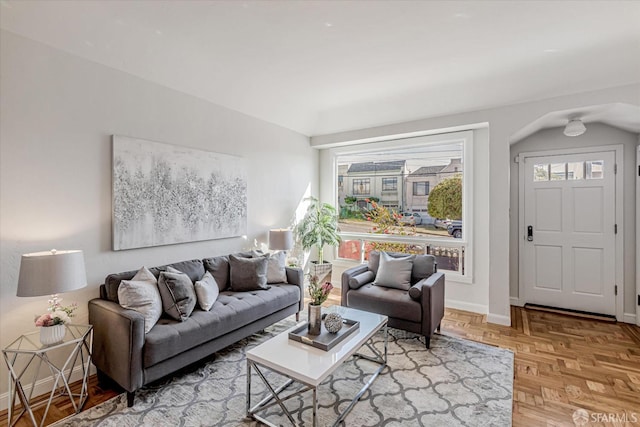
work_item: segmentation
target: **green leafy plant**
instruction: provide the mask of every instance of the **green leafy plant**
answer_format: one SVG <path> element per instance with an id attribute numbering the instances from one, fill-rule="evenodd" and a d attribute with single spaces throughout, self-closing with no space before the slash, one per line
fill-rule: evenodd
<path id="1" fill-rule="evenodd" d="M 304 250 L 309 250 L 315 245 L 318 251 L 318 264 L 324 263 L 323 250 L 325 245 L 337 246 L 340 242 L 340 238 L 338 234 L 338 217 L 335 207 L 327 203 L 322 203 L 316 198 L 311 197 L 307 199 L 310 203 L 306 213 L 302 220 L 295 226 L 294 231 L 299 242 Z"/>
<path id="2" fill-rule="evenodd" d="M 435 186 L 429 195 L 428 202 L 428 212 L 431 217 L 436 218 L 458 220 L 462 218 L 462 178 L 459 174 L 455 176 L 445 179 Z"/>

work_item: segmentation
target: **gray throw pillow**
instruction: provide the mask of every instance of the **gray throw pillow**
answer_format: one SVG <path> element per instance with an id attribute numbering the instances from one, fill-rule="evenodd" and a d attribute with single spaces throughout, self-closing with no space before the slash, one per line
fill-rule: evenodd
<path id="1" fill-rule="evenodd" d="M 287 281 L 285 265 L 286 261 L 286 256 L 285 252 L 281 251 L 269 254 L 264 254 L 256 251 L 252 251 L 252 258 L 262 257 L 266 257 L 268 259 L 267 274 L 267 283 L 286 283 Z"/>
<path id="2" fill-rule="evenodd" d="M 211 273 L 207 271 L 201 279 L 195 282 L 194 286 L 197 299 L 199 305 L 202 310 L 209 311 L 219 296 L 219 287 Z"/>
<path id="3" fill-rule="evenodd" d="M 265 290 L 270 288 L 267 285 L 267 276 L 268 258 L 264 257 L 248 258 L 239 257 L 234 255 L 229 255 L 230 271 L 230 282 L 231 290 L 237 292 L 256 290 Z"/>
<path id="4" fill-rule="evenodd" d="M 411 274 L 415 255 L 409 255 L 397 258 L 389 255 L 385 252 L 380 252 L 380 262 L 374 283 L 374 285 L 404 290 L 408 290 L 411 286 Z"/>
<path id="5" fill-rule="evenodd" d="M 203 260 L 206 270 L 210 272 L 216 281 L 221 292 L 225 290 L 229 287 L 229 260 L 227 256 L 219 256 L 217 257 L 208 258 Z"/>
<path id="6" fill-rule="evenodd" d="M 364 285 L 372 282 L 376 278 L 375 274 L 371 271 L 367 271 L 365 272 L 350 278 L 348 283 L 350 289 L 358 289 Z"/>
<path id="7" fill-rule="evenodd" d="M 118 298 L 120 305 L 124 308 L 134 310 L 143 315 L 145 333 L 148 333 L 161 317 L 162 313 L 162 302 L 155 277 L 146 267 L 142 267 L 131 280 L 122 280 L 118 288 Z"/>
<path id="8" fill-rule="evenodd" d="M 193 284 L 187 275 L 171 267 L 167 267 L 166 271 L 161 272 L 158 281 L 158 286 L 162 300 L 164 312 L 175 320 L 185 321 L 191 314 L 195 307 L 197 301 Z"/>

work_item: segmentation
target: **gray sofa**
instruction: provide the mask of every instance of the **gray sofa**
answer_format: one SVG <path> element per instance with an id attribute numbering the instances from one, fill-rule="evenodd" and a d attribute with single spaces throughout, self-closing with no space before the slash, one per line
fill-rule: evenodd
<path id="1" fill-rule="evenodd" d="M 440 324 L 444 314 L 444 301 L 445 281 L 444 274 L 437 271 L 437 264 L 433 255 L 416 255 L 413 264 L 411 275 L 411 286 L 409 290 L 396 289 L 373 285 L 380 262 L 380 253 L 376 251 L 371 251 L 368 263 L 351 268 L 343 272 L 341 279 L 341 305 L 389 316 L 388 326 L 424 335 L 426 347 L 430 347 L 430 339 L 435 329 L 440 330 Z M 393 253 L 388 254 L 393 257 L 403 257 L 407 254 Z"/>
<path id="2" fill-rule="evenodd" d="M 131 280 L 137 271 L 131 271 L 108 275 L 100 289 L 100 297 L 89 301 L 89 321 L 94 329 L 92 357 L 100 379 L 110 378 L 127 391 L 128 405 L 133 406 L 135 391 L 143 386 L 204 358 L 293 314 L 297 315 L 303 309 L 303 271 L 298 269 L 286 267 L 287 283 L 271 284 L 268 290 L 237 292 L 229 291 L 229 260 L 227 256 L 178 262 L 170 265 L 180 271 L 186 273 L 193 282 L 199 280 L 207 270 L 213 275 L 222 289 L 217 300 L 211 310 L 204 311 L 197 307 L 188 319 L 181 322 L 164 316 L 145 335 L 143 315 L 136 311 L 122 308 L 118 302 L 118 287 L 122 280 Z M 163 266 L 149 269 L 156 277 L 169 266 Z"/>

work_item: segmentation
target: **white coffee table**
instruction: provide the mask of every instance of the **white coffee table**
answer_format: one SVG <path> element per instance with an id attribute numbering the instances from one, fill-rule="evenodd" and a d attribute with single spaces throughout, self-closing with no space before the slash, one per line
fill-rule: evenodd
<path id="1" fill-rule="evenodd" d="M 344 318 L 360 321 L 359 329 L 329 351 L 325 351 L 287 338 L 289 331 L 297 327 L 297 325 L 261 344 L 247 352 L 247 375 L 246 408 L 247 416 L 270 426 L 274 425 L 256 413 L 278 404 L 292 424 L 297 425 L 292 415 L 285 406 L 284 402 L 311 389 L 313 396 L 313 427 L 317 426 L 317 387 L 344 362 L 352 356 L 363 358 L 381 364 L 369 380 L 353 399 L 350 404 L 338 417 L 334 424 L 338 425 L 346 416 L 384 368 L 387 362 L 387 316 L 339 306 L 327 307 L 322 313 L 337 312 Z M 251 392 L 252 370 L 257 374 L 271 394 L 252 407 L 251 402 Z M 275 388 L 268 382 L 262 370 L 266 368 L 289 378 L 284 384 Z M 384 350 L 382 354 L 369 343 L 373 335 L 380 330 L 384 330 Z M 306 388 L 285 396 L 280 395 L 294 381 L 303 384 Z M 370 356 L 357 353 L 364 345 L 376 356 Z"/>

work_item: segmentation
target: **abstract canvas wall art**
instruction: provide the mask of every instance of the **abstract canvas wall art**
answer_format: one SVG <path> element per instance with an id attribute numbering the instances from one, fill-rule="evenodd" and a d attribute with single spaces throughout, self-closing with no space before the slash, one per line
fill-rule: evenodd
<path id="1" fill-rule="evenodd" d="M 243 159 L 239 157 L 144 140 L 113 135 L 113 250 L 120 250 L 240 236 L 246 234 L 247 220 L 247 186 L 246 169 Z"/>

